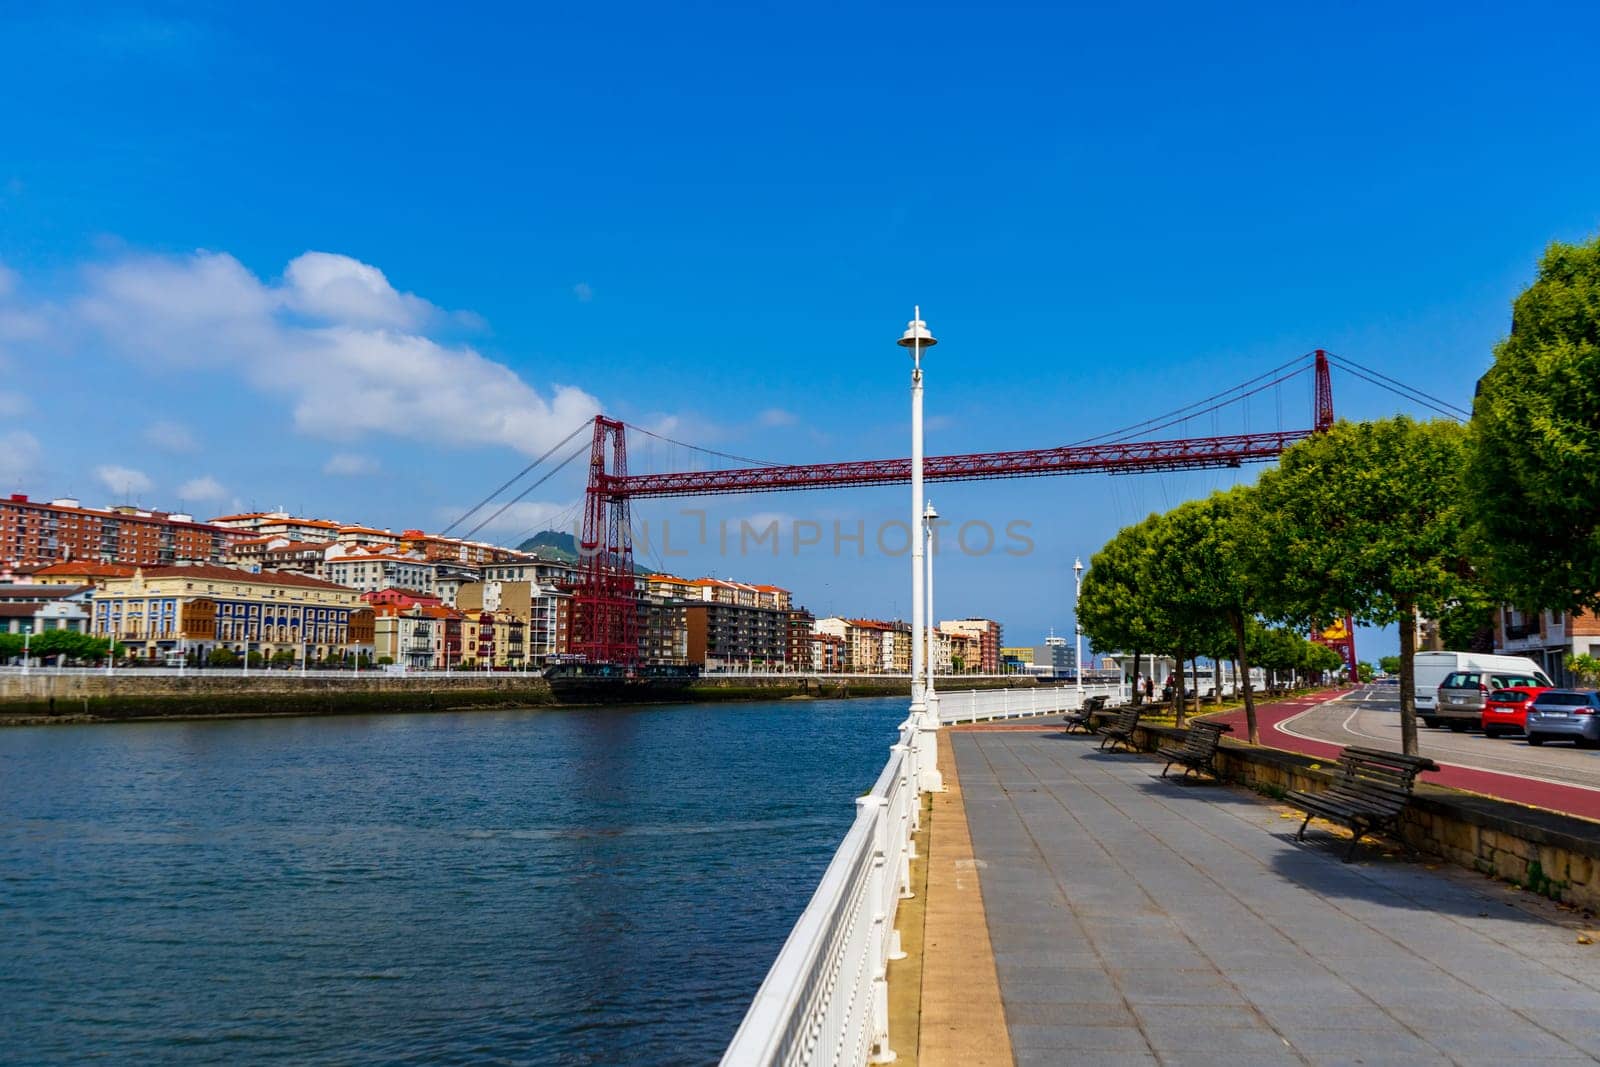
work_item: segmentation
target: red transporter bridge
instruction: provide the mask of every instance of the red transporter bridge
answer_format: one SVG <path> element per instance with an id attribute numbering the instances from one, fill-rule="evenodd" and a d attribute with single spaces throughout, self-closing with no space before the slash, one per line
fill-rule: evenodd
<path id="1" fill-rule="evenodd" d="M 638 600 L 635 588 L 630 504 L 633 499 L 762 492 L 908 483 L 912 475 L 909 458 L 687 472 L 630 475 L 627 470 L 625 422 L 595 416 L 580 551 L 580 578 L 575 591 L 572 651 L 592 661 L 629 665 L 638 663 Z M 1334 417 L 1328 355 L 1321 349 L 1314 351 L 1315 398 L 1311 429 L 1165 440 L 1082 444 L 1031 450 L 926 457 L 923 477 L 928 481 L 968 481 L 1050 475 L 1151 472 L 1227 468 L 1273 460 L 1291 445 L 1331 428 Z M 1250 390 L 1258 393 L 1306 371 L 1299 360 L 1262 377 L 1279 374 Z M 1354 671 L 1353 636 L 1340 651 Z"/>

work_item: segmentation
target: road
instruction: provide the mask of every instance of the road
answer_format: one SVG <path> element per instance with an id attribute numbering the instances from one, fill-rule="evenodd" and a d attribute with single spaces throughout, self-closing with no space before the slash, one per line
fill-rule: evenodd
<path id="1" fill-rule="evenodd" d="M 1426 774 L 1425 781 L 1600 820 L 1600 752 L 1548 745 L 1535 750 L 1518 738 L 1488 739 L 1479 734 L 1430 729 L 1418 723 L 1420 752 L 1441 764 L 1442 772 Z M 1258 713 L 1262 744 L 1321 757 L 1334 757 L 1341 748 L 1352 745 L 1397 750 L 1401 749 L 1397 686 L 1374 685 L 1350 691 L 1263 705 Z M 1223 716 L 1242 737 L 1244 730 L 1242 710 Z"/>

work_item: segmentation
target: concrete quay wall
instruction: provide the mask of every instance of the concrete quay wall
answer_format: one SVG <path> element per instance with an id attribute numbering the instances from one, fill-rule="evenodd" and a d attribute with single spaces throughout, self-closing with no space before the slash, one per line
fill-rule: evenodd
<path id="1" fill-rule="evenodd" d="M 21 723 L 263 715 L 289 715 L 441 710 L 463 707 L 505 707 L 549 704 L 554 701 L 547 682 L 536 676 L 463 673 L 457 677 L 406 678 L 373 672 L 345 677 L 300 677 L 293 672 L 266 672 L 244 676 L 235 673 L 175 672 L 169 676 L 124 676 L 86 671 L 56 674 L 10 674 L 0 677 L 0 722 Z"/>
<path id="2" fill-rule="evenodd" d="M 393 675 L 380 672 L 302 675 L 293 671 L 266 671 L 244 675 L 234 671 L 199 671 L 133 675 L 87 670 L 66 672 L 7 673 L 0 676 L 0 725 L 145 719 L 370 713 L 558 705 L 557 700 L 542 677 L 514 673 L 464 672 L 457 675 Z M 729 676 L 700 679 L 680 699 L 693 702 L 891 696 L 909 694 L 908 679 L 865 676 Z M 962 688 L 988 688 L 1007 684 L 1007 678 L 962 679 Z"/>

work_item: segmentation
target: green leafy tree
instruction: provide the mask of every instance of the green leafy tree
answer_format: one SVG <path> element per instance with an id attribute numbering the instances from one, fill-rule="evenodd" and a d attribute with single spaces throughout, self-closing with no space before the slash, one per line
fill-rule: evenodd
<path id="1" fill-rule="evenodd" d="M 1465 558 L 1465 499 L 1462 476 L 1466 460 L 1466 430 L 1446 422 L 1419 423 L 1404 417 L 1363 423 L 1344 422 L 1285 451 L 1278 468 L 1264 473 L 1257 488 L 1261 508 L 1273 518 L 1261 531 L 1265 545 L 1259 576 L 1270 615 L 1302 628 L 1347 615 L 1371 626 L 1399 623 L 1401 646 L 1401 723 L 1404 752 L 1417 753 L 1413 666 L 1417 613 L 1438 615 L 1450 604 L 1468 599 L 1472 584 Z"/>
<path id="2" fill-rule="evenodd" d="M 1400 657 L 1397 655 L 1381 657 L 1379 661 L 1379 668 L 1387 675 L 1393 675 L 1398 674 L 1400 667 Z"/>
<path id="3" fill-rule="evenodd" d="M 1153 557 L 1153 515 L 1143 523 L 1125 527 L 1092 558 L 1083 579 L 1077 610 L 1079 622 L 1095 647 L 1118 649 L 1132 653 L 1135 660 L 1135 674 L 1140 673 L 1138 664 L 1144 653 L 1164 650 L 1161 635 L 1165 629 L 1165 617 L 1152 595 L 1150 568 Z M 1136 692 L 1135 702 L 1142 698 Z"/>
<path id="4" fill-rule="evenodd" d="M 1240 487 L 1180 506 L 1168 515 L 1177 561 L 1175 568 L 1178 601 L 1194 635 L 1197 650 L 1214 659 L 1231 658 L 1239 666 L 1249 742 L 1259 743 L 1255 703 L 1249 673 L 1252 663 L 1246 630 L 1258 611 L 1256 584 L 1253 574 L 1260 519 L 1247 487 Z"/>
<path id="5" fill-rule="evenodd" d="M 1579 654 L 1568 659 L 1566 665 L 1568 670 L 1582 685 L 1592 687 L 1600 684 L 1600 658 L 1587 654 Z"/>
<path id="6" fill-rule="evenodd" d="M 295 651 L 287 649 L 281 649 L 271 654 L 269 664 L 276 668 L 287 668 L 293 666 L 297 660 Z"/>
<path id="7" fill-rule="evenodd" d="M 24 638 L 22 634 L 0 633 L 0 661 L 7 661 L 21 657 L 24 652 Z"/>
<path id="8" fill-rule="evenodd" d="M 221 646 L 213 649 L 207 654 L 206 662 L 209 667 L 218 668 L 229 668 L 239 666 L 239 657 L 232 651 Z"/>
<path id="9" fill-rule="evenodd" d="M 1495 362 L 1481 380 L 1473 411 L 1470 480 L 1477 559 L 1492 584 L 1506 591 L 1508 601 L 1537 608 L 1600 611 L 1600 377 L 1600 239 L 1577 245 L 1552 243 L 1540 263 L 1537 280 L 1515 300 L 1510 335 L 1495 349 Z"/>
<path id="10" fill-rule="evenodd" d="M 1241 576 L 1232 567 L 1231 509 L 1221 494 L 1206 500 L 1186 503 L 1153 520 L 1151 565 L 1148 580 L 1149 593 L 1158 599 L 1166 627 L 1157 636 L 1180 663 L 1176 708 L 1180 726 L 1184 716 L 1184 687 L 1190 674 L 1181 667 L 1186 660 L 1197 673 L 1197 656 L 1215 657 L 1225 654 L 1230 646 L 1230 610 L 1246 611 L 1235 580 Z M 1198 685 L 1194 696 L 1198 712 Z"/>
<path id="11" fill-rule="evenodd" d="M 1357 662 L 1357 672 L 1358 680 L 1363 683 L 1369 683 L 1373 681 L 1376 675 L 1375 669 L 1371 663 L 1363 660 Z"/>

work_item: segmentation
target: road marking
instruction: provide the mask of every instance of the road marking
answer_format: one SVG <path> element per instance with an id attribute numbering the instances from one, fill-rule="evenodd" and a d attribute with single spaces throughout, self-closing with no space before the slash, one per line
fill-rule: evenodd
<path id="1" fill-rule="evenodd" d="M 1458 762 L 1449 758 L 1447 766 L 1477 771 L 1510 778 L 1514 778 L 1600 793 L 1600 787 L 1561 780 L 1533 774 L 1519 773 L 1472 764 Z M 1299 739 L 1324 744 L 1337 745 L 1338 743 L 1299 732 L 1290 728 L 1291 724 L 1319 709 L 1322 705 L 1316 705 L 1275 725 L 1274 729 Z M 1347 729 L 1348 732 L 1357 737 L 1380 741 L 1389 741 L 1389 738 Z M 1357 708 L 1352 716 L 1363 709 Z"/>

